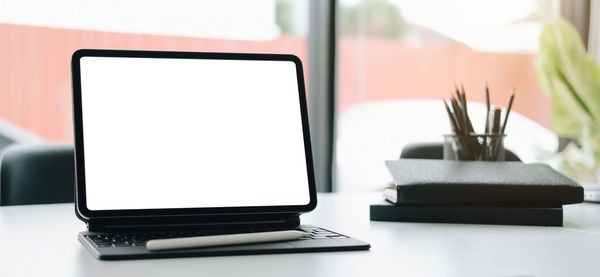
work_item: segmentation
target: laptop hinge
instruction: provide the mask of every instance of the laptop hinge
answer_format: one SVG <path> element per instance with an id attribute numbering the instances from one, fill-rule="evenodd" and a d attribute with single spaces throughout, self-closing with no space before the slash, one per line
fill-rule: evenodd
<path id="1" fill-rule="evenodd" d="M 104 218 L 88 219 L 87 226 L 89 231 L 104 232 L 108 231 L 113 232 L 144 231 L 175 230 L 206 229 L 228 229 L 251 228 L 294 228 L 300 226 L 300 221 L 299 214 L 267 214 L 263 215 L 238 215 L 216 216 L 180 216 L 146 217 L 132 217 Z"/>

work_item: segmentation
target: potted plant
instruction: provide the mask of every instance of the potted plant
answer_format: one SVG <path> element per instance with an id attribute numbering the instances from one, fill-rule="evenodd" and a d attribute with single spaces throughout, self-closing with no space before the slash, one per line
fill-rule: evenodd
<path id="1" fill-rule="evenodd" d="M 553 130 L 560 136 L 575 138 L 579 141 L 579 146 L 568 145 L 561 154 L 562 159 L 557 165 L 559 170 L 579 181 L 594 182 L 600 182 L 600 68 L 588 54 L 579 34 L 572 24 L 561 18 L 546 22 L 540 37 L 540 49 L 536 59 L 536 64 L 539 82 L 543 90 L 552 97 L 552 111 L 551 118 Z"/>

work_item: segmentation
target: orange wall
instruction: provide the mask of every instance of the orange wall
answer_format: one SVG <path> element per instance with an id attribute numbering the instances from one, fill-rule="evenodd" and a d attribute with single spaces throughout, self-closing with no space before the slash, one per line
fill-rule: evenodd
<path id="1" fill-rule="evenodd" d="M 432 99 L 447 98 L 453 91 L 453 85 L 463 83 L 469 100 L 480 102 L 484 102 L 483 86 L 487 79 L 490 90 L 492 104 L 505 106 L 511 90 L 516 87 L 516 94 L 513 109 L 549 128 L 551 103 L 549 97 L 541 91 L 538 85 L 534 63 L 535 56 L 531 54 L 515 54 L 478 52 L 460 44 L 430 44 L 426 46 L 413 46 L 401 43 L 393 39 L 370 38 L 362 47 L 357 37 L 342 37 L 339 42 L 338 77 L 338 106 L 341 111 L 356 103 L 389 99 L 427 98 Z M 367 93 L 361 93 L 361 85 L 367 88 Z M 362 65 L 364 70 L 358 71 Z M 444 107 L 440 100 L 440 108 Z M 361 74 L 364 79 L 359 81 Z"/>
<path id="2" fill-rule="evenodd" d="M 151 35 L 128 34 L 93 31 L 0 24 L 0 117 L 53 141 L 73 141 L 71 103 L 70 56 L 76 49 L 84 48 L 129 49 L 188 51 L 280 53 L 293 53 L 300 57 L 307 69 L 307 44 L 305 39 L 285 35 L 273 41 L 255 42 Z"/>
<path id="3" fill-rule="evenodd" d="M 499 54 L 478 52 L 459 44 L 433 44 L 425 46 L 412 46 L 395 39 L 368 38 L 363 46 L 354 37 L 342 37 L 339 42 L 338 65 L 338 107 L 340 112 L 355 104 L 390 99 L 425 98 L 439 99 L 451 93 L 453 83 L 464 83 L 469 100 L 483 101 L 482 85 L 486 79 L 491 87 L 492 103 L 504 105 L 513 86 L 518 89 L 514 109 L 548 127 L 549 123 L 550 100 L 538 87 L 533 66 L 534 56 L 529 54 Z M 305 77 L 308 66 L 308 49 L 306 39 L 285 35 L 275 40 L 258 42 L 151 35 L 131 34 L 0 24 L 0 117 L 5 119 L 53 141 L 72 141 L 72 131 L 70 67 L 70 56 L 76 49 L 85 48 L 130 49 L 188 51 L 291 53 L 298 55 L 304 63 Z M 361 96 L 360 83 L 365 85 L 367 93 Z M 362 63 L 356 58 L 365 55 Z"/>

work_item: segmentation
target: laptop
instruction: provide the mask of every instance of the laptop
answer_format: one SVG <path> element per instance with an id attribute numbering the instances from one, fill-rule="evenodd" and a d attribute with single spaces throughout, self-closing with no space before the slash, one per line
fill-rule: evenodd
<path id="1" fill-rule="evenodd" d="M 369 244 L 331 230 L 300 224 L 300 215 L 314 209 L 317 204 L 302 64 L 295 55 L 101 50 L 82 49 L 73 53 L 72 60 L 76 177 L 76 216 L 87 224 L 87 231 L 79 233 L 78 239 L 96 258 L 108 260 L 150 258 L 359 250 L 369 249 Z M 289 241 L 157 251 L 149 251 L 146 247 L 147 240 L 156 239 L 259 232 L 278 230 L 303 230 L 311 236 Z"/>

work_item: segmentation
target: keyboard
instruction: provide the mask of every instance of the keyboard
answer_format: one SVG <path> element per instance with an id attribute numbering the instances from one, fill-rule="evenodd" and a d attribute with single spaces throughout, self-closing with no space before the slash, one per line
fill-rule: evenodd
<path id="1" fill-rule="evenodd" d="M 280 231 L 283 229 L 234 229 L 214 230 L 172 231 L 133 233 L 135 232 L 119 233 L 102 233 L 84 236 L 91 244 L 98 248 L 113 247 L 130 247 L 145 246 L 147 241 L 155 239 L 163 239 L 188 237 L 203 236 L 220 235 L 246 233 L 273 231 Z M 306 232 L 310 235 L 298 240 L 330 239 L 348 238 L 347 236 L 318 227 L 304 227 L 296 229 L 297 230 Z"/>

